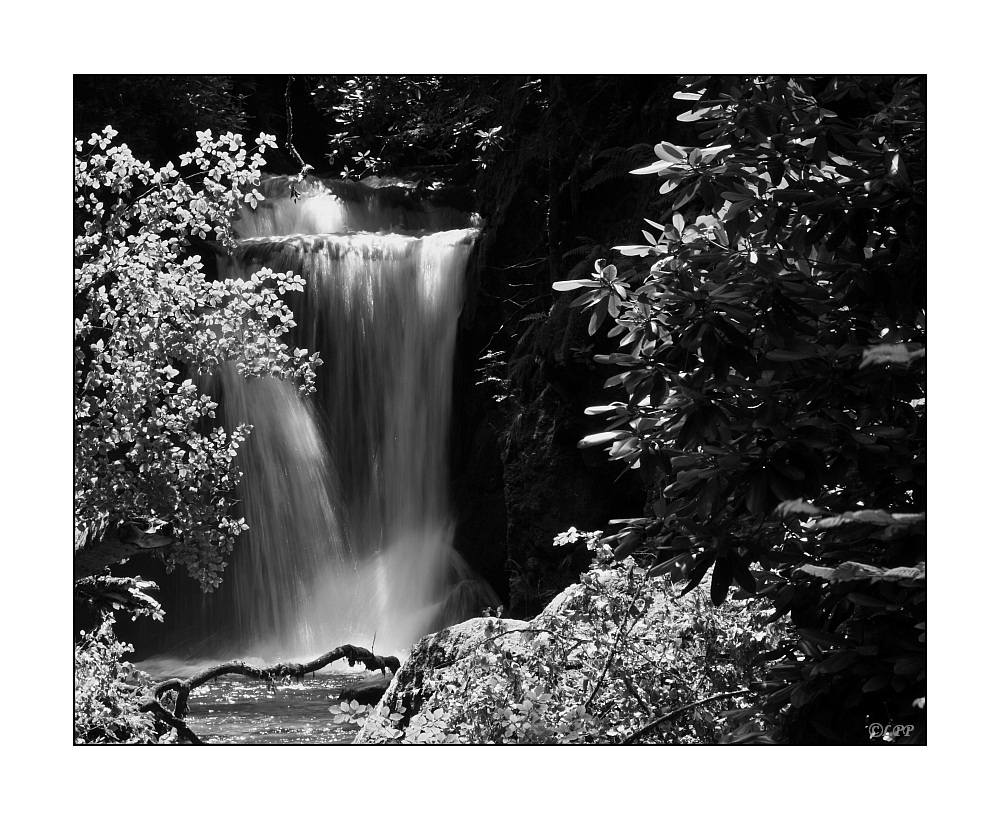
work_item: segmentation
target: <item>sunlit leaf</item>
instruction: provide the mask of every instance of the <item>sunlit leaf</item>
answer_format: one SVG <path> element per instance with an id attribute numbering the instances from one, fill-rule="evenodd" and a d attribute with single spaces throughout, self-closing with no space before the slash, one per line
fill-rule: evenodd
<path id="1" fill-rule="evenodd" d="M 584 287 L 592 288 L 599 287 L 600 283 L 592 279 L 581 279 L 579 280 L 568 280 L 552 282 L 552 289 L 559 291 L 569 291 Z"/>

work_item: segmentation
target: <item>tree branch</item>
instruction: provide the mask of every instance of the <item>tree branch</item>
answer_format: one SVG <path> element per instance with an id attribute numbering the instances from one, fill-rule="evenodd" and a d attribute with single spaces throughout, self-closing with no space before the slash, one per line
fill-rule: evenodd
<path id="1" fill-rule="evenodd" d="M 241 661 L 226 662 L 202 671 L 186 679 L 173 678 L 162 682 L 155 686 L 152 699 L 142 706 L 144 711 L 155 711 L 154 703 L 160 706 L 159 701 L 167 692 L 176 691 L 177 697 L 172 716 L 178 719 L 184 718 L 188 710 L 188 699 L 191 691 L 209 681 L 227 674 L 236 674 L 267 681 L 288 677 L 300 680 L 307 674 L 318 670 L 339 659 L 346 659 L 350 667 L 360 662 L 369 670 L 380 670 L 384 674 L 388 668 L 393 674 L 400 668 L 400 661 L 394 656 L 378 656 L 366 649 L 351 645 L 343 645 L 305 664 L 289 663 L 279 663 L 269 667 L 255 667 Z"/>
<path id="2" fill-rule="evenodd" d="M 203 741 L 201 741 L 187 725 L 185 721 L 173 715 L 156 700 L 149 700 L 140 706 L 139 711 L 152 713 L 158 719 L 177 730 L 179 740 L 184 741 L 192 745 L 204 745 Z"/>
<path id="3" fill-rule="evenodd" d="M 730 697 L 734 697 L 745 694 L 749 694 L 753 690 L 747 689 L 718 694 L 686 705 L 670 712 L 648 723 L 621 741 L 622 745 L 630 744 L 641 736 L 657 726 L 669 720 L 686 711 L 701 705 L 717 700 Z"/>
<path id="4" fill-rule="evenodd" d="M 122 562 L 137 553 L 161 549 L 175 543 L 175 539 L 170 535 L 144 531 L 135 523 L 127 523 L 118 527 L 112 526 L 95 542 L 85 543 L 90 540 L 85 537 L 81 539 L 84 543 L 75 550 L 73 568 L 74 582 L 89 577 L 103 574 L 108 567 Z"/>
<path id="5" fill-rule="evenodd" d="M 636 588 L 628 605 L 624 610 L 616 637 L 601 673 L 585 704 L 587 710 L 595 698 L 605 678 L 617 651 L 627 625 L 629 613 L 648 579 L 649 571 L 647 571 L 641 582 Z"/>

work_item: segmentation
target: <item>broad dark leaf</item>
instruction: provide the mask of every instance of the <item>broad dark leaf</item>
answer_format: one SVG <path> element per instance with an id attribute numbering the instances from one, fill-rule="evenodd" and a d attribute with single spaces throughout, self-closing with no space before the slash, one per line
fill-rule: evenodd
<path id="1" fill-rule="evenodd" d="M 756 594 L 757 590 L 757 581 L 751 572 L 749 566 L 749 556 L 731 552 L 729 558 L 733 577 L 736 581 L 743 589 L 752 594 Z"/>
<path id="2" fill-rule="evenodd" d="M 717 606 L 722 604 L 727 597 L 729 588 L 733 578 L 733 574 L 732 565 L 728 556 L 719 556 L 715 564 L 711 584 L 711 601 Z"/>
<path id="3" fill-rule="evenodd" d="M 688 575 L 688 583 L 680 594 L 683 595 L 695 588 L 701 582 L 708 570 L 714 564 L 716 556 L 713 552 L 702 556 L 694 563 Z"/>

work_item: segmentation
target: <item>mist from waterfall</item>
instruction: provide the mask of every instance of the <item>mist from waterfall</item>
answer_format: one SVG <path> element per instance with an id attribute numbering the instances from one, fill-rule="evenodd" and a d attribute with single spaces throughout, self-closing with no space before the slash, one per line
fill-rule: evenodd
<path id="1" fill-rule="evenodd" d="M 495 593 L 473 573 L 452 546 L 454 523 L 449 505 L 448 454 L 455 339 L 464 296 L 464 273 L 477 231 L 459 212 L 402 206 L 379 191 L 337 189 L 338 183 L 308 182 L 290 196 L 287 178 L 274 178 L 265 185 L 266 201 L 235 223 L 241 240 L 233 256 L 219 258 L 220 276 L 244 278 L 263 267 L 300 274 L 306 281 L 305 293 L 289 297 L 297 325 L 291 344 L 321 353 L 316 394 L 301 398 L 293 384 L 269 378 L 245 381 L 230 366 L 215 374 L 204 387 L 220 400 L 219 418 L 228 430 L 245 421 L 254 427 L 237 461 L 242 472 L 240 511 L 250 528 L 239 538 L 221 587 L 205 606 L 206 645 L 215 655 L 230 650 L 259 657 L 303 657 L 348 642 L 403 654 L 418 637 L 499 603 Z"/>

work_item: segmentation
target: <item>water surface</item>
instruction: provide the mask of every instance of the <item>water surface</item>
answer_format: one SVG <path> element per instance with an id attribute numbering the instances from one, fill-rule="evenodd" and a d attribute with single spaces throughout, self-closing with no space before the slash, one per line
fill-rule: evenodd
<path id="1" fill-rule="evenodd" d="M 274 685 L 237 676 L 228 676 L 211 682 L 193 691 L 189 701 L 188 727 L 206 744 L 270 745 L 307 744 L 347 744 L 352 741 L 359 727 L 352 723 L 335 723 L 329 709 L 339 704 L 340 693 L 345 686 L 365 678 L 365 674 L 316 674 L 300 681 Z"/>

